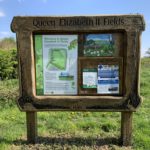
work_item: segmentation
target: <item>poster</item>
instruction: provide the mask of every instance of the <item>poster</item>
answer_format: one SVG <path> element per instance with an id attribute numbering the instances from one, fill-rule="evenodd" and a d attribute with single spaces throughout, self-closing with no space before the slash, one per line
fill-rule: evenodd
<path id="1" fill-rule="evenodd" d="M 85 34 L 84 50 L 84 56 L 114 56 L 115 52 L 115 40 L 112 34 L 87 34 L 86 36 Z"/>
<path id="2" fill-rule="evenodd" d="M 67 95 L 72 95 L 77 94 L 77 55 L 78 57 L 77 50 L 77 46 L 78 48 L 77 41 L 77 35 L 35 35 L 35 46 L 36 74 L 36 91 L 37 95 Z"/>
<path id="3" fill-rule="evenodd" d="M 87 68 L 85 69 L 83 69 L 83 88 L 97 88 L 97 69 L 96 69 L 92 68 L 94 69 L 90 68 L 91 69 Z"/>
<path id="4" fill-rule="evenodd" d="M 102 94 L 119 94 L 119 66 L 117 65 L 98 65 L 98 78 L 97 93 Z"/>

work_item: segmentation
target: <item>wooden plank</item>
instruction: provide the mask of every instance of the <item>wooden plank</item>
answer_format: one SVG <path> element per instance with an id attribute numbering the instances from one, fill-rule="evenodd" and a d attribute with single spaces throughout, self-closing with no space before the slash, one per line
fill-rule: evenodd
<path id="1" fill-rule="evenodd" d="M 27 125 L 27 140 L 29 143 L 33 143 L 33 145 L 36 141 L 37 135 L 37 113 L 35 112 L 26 112 L 26 119 L 27 123 L 26 121 Z"/>
<path id="2" fill-rule="evenodd" d="M 121 141 L 123 146 L 130 146 L 131 145 L 132 133 L 132 114 L 134 113 L 130 112 L 122 112 L 121 115 Z"/>

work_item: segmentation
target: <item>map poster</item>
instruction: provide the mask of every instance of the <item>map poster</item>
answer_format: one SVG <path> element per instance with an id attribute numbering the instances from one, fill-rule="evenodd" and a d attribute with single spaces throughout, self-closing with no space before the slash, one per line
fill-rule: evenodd
<path id="1" fill-rule="evenodd" d="M 83 88 L 97 88 L 97 69 L 93 68 L 87 68 L 83 69 Z"/>
<path id="2" fill-rule="evenodd" d="M 98 65 L 98 80 L 97 93 L 102 94 L 119 94 L 119 66 L 117 65 Z"/>
<path id="3" fill-rule="evenodd" d="M 77 50 L 77 46 L 78 48 L 77 41 L 77 35 L 35 35 L 35 50 L 36 70 L 36 94 L 39 95 L 76 95 L 77 93 L 77 55 L 78 57 Z"/>

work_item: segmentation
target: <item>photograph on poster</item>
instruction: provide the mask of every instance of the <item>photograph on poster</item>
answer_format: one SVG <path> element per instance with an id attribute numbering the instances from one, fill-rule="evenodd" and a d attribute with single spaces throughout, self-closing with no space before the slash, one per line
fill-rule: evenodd
<path id="1" fill-rule="evenodd" d="M 115 50 L 115 40 L 113 36 L 113 34 L 87 34 L 86 36 L 85 34 L 84 50 L 84 56 L 114 56 Z"/>
<path id="2" fill-rule="evenodd" d="M 76 35 L 36 35 L 34 36 L 35 50 L 36 72 L 36 94 L 39 95 L 54 95 L 52 94 L 72 95 L 77 94 L 77 59 L 78 53 L 77 49 L 78 45 L 77 42 L 78 36 Z"/>
<path id="3" fill-rule="evenodd" d="M 98 78 L 97 93 L 100 94 L 119 94 L 119 66 L 117 65 L 98 65 Z"/>
<path id="4" fill-rule="evenodd" d="M 97 68 L 86 68 L 84 69 L 83 70 L 83 88 L 97 88 Z"/>

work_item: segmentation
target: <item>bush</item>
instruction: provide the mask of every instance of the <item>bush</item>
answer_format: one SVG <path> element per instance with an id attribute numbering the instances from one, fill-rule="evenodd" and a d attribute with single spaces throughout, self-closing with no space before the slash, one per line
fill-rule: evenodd
<path id="1" fill-rule="evenodd" d="M 17 53 L 16 49 L 13 49 L 8 51 L 6 50 L 0 50 L 0 77 L 2 80 L 7 79 L 13 79 L 17 78 Z"/>

